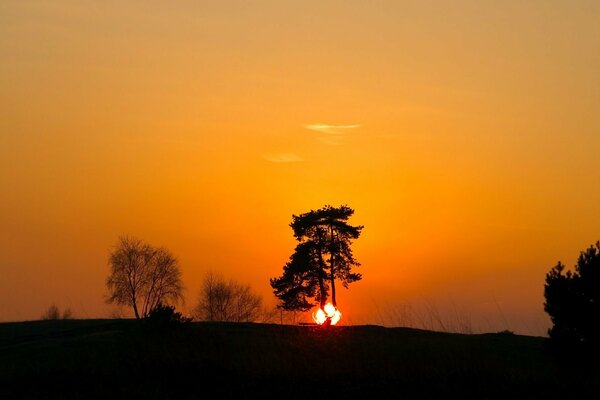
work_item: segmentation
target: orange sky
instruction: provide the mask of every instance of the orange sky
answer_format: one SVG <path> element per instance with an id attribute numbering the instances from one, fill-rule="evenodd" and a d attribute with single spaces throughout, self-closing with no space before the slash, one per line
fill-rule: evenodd
<path id="1" fill-rule="evenodd" d="M 120 234 L 129 234 L 173 250 L 181 264 L 189 309 L 195 301 L 201 276 L 210 269 L 249 283 L 274 304 L 267 278 L 277 275 L 295 246 L 290 227 L 291 216 L 328 204 L 347 204 L 357 210 L 352 222 L 366 226 L 354 249 L 365 278 L 339 294 L 345 323 L 392 323 L 393 310 L 406 304 L 434 306 L 446 315 L 471 315 L 474 328 L 481 330 L 505 329 L 543 335 L 549 323 L 542 309 L 544 275 L 559 259 L 572 266 L 579 251 L 600 238 L 600 51 L 600 4 L 595 1 L 275 1 L 2 1 L 0 5 L 0 321 L 34 319 L 51 303 L 71 307 L 77 317 L 107 317 L 113 309 L 103 303 L 108 252 Z"/>

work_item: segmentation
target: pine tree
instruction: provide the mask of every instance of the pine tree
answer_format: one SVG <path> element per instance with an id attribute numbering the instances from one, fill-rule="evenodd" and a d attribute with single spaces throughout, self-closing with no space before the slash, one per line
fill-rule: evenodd
<path id="1" fill-rule="evenodd" d="M 548 272 L 544 289 L 545 302 L 544 308 L 553 322 L 553 326 L 549 331 L 550 338 L 554 343 L 566 345 L 572 344 L 593 346 L 600 350 L 600 241 L 586 250 L 581 252 L 573 271 L 565 271 L 565 266 L 560 262 Z"/>
<path id="2" fill-rule="evenodd" d="M 347 223 L 348 219 L 354 214 L 354 210 L 345 205 L 338 207 L 328 206 L 299 215 L 293 215 L 291 226 L 298 244 L 288 263 L 284 267 L 282 276 L 270 280 L 276 296 L 281 301 L 280 308 L 287 310 L 306 311 L 314 305 L 310 300 L 318 300 L 321 310 L 326 303 L 331 289 L 331 302 L 336 308 L 336 280 L 340 281 L 344 287 L 362 278 L 361 274 L 354 272 L 353 268 L 360 265 L 354 257 L 351 247 L 352 241 L 360 237 L 363 226 L 352 226 Z"/>

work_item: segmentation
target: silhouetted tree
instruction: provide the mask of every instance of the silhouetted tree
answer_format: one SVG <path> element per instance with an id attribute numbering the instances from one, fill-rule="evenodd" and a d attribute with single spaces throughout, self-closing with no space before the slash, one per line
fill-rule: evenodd
<path id="1" fill-rule="evenodd" d="M 135 238 L 129 237 L 121 237 L 115 250 L 110 254 L 109 261 L 111 271 L 106 283 L 110 293 L 107 302 L 131 306 L 136 318 L 145 317 L 160 303 L 176 302 L 182 299 L 182 290 L 181 275 L 177 259 L 165 248 L 156 248 Z"/>
<path id="2" fill-rule="evenodd" d="M 315 210 L 299 215 L 293 215 L 291 226 L 298 244 L 294 252 L 284 267 L 283 275 L 270 280 L 275 295 L 281 301 L 280 307 L 285 310 L 308 310 L 313 304 L 309 300 L 314 298 L 323 309 L 331 289 L 331 303 L 337 307 L 336 296 L 336 278 L 347 288 L 350 283 L 361 279 L 361 274 L 354 272 L 352 268 L 360 265 L 354 258 L 351 247 L 352 241 L 360 236 L 363 226 L 352 226 L 347 223 L 348 219 L 354 214 L 354 210 L 345 205 L 338 207 L 328 205 L 320 209 Z"/>
<path id="3" fill-rule="evenodd" d="M 306 241 L 297 245 L 294 253 L 290 256 L 290 260 L 284 265 L 282 276 L 270 280 L 274 293 L 281 301 L 279 307 L 284 310 L 289 311 L 308 311 L 314 304 L 308 300 L 314 298 L 324 305 L 328 295 L 328 291 L 329 287 L 326 282 L 327 274 L 321 262 L 322 258 L 314 242 L 310 241 Z"/>
<path id="4" fill-rule="evenodd" d="M 41 319 L 44 320 L 55 320 L 64 319 L 62 320 L 72 319 L 72 312 L 70 308 L 63 309 L 62 315 L 59 308 L 54 304 L 53 304 L 42 314 Z"/>
<path id="5" fill-rule="evenodd" d="M 600 343 L 600 241 L 581 252 L 573 272 L 565 270 L 565 266 L 560 262 L 550 270 L 546 276 L 544 309 L 549 314 L 554 326 L 549 330 L 550 339 L 556 343 L 593 345 L 597 347 Z"/>
<path id="6" fill-rule="evenodd" d="M 70 308 L 66 308 L 65 310 L 64 308 L 62 315 L 62 319 L 65 320 L 71 319 L 73 318 L 73 314 L 71 309 Z"/>
<path id="7" fill-rule="evenodd" d="M 262 305 L 262 298 L 258 295 L 252 292 L 250 286 L 241 284 L 232 280 L 226 281 L 223 277 L 212 272 L 208 272 L 204 277 L 197 305 L 194 310 L 194 316 L 200 320 L 207 321 L 253 322 L 258 320 L 263 312 Z"/>
<path id="8" fill-rule="evenodd" d="M 159 302 L 150 310 L 146 319 L 148 322 L 154 325 L 170 327 L 177 326 L 191 322 L 191 318 L 186 317 L 180 312 L 176 311 L 175 306 L 171 305 L 167 305 Z"/>
<path id="9" fill-rule="evenodd" d="M 60 319 L 60 311 L 58 307 L 54 304 L 50 305 L 47 310 L 42 314 L 41 319 L 44 320 L 56 320 Z"/>

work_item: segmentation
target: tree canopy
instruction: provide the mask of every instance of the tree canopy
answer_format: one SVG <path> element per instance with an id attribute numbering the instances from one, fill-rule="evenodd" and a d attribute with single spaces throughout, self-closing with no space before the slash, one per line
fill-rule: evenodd
<path id="1" fill-rule="evenodd" d="M 333 305 L 337 307 L 336 296 L 336 280 L 340 281 L 344 287 L 362 278 L 361 274 L 354 272 L 354 268 L 360 265 L 354 257 L 351 246 L 352 241 L 360 237 L 363 226 L 353 226 L 348 223 L 349 218 L 354 214 L 354 210 L 346 205 L 338 207 L 327 205 L 322 208 L 298 215 L 293 215 L 291 226 L 295 238 L 299 242 L 289 260 L 283 267 L 283 273 L 280 277 L 272 278 L 270 282 L 276 296 L 280 301 L 279 307 L 285 310 L 305 311 L 314 306 L 313 301 L 317 301 L 322 309 L 330 296 Z"/>
<path id="2" fill-rule="evenodd" d="M 581 253 L 573 271 L 565 271 L 565 266 L 560 262 L 547 273 L 544 294 L 546 300 L 544 306 L 545 310 L 549 315 L 554 325 L 549 332 L 550 338 L 556 343 L 566 344 L 571 343 L 600 346 L 600 241 Z"/>

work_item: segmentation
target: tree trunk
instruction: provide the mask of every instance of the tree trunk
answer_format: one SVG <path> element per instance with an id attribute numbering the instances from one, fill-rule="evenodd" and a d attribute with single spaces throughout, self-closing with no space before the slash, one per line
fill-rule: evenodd
<path id="1" fill-rule="evenodd" d="M 336 297 L 335 285 L 334 264 L 334 253 L 335 249 L 334 242 L 334 237 L 333 228 L 334 227 L 330 226 L 330 261 L 329 259 L 330 266 L 330 272 L 331 292 L 332 302 L 333 306 L 337 308 Z"/>
<path id="2" fill-rule="evenodd" d="M 320 294 L 320 308 L 323 309 L 326 303 L 325 287 L 324 286 L 323 277 L 321 276 L 319 276 Z"/>
<path id="3" fill-rule="evenodd" d="M 140 319 L 140 318 L 136 302 L 135 298 L 134 296 L 132 303 L 133 308 L 136 319 Z"/>
<path id="4" fill-rule="evenodd" d="M 337 308 L 336 298 L 335 281 L 333 272 L 333 268 L 332 267 L 330 280 L 331 282 L 331 294 L 332 302 L 333 306 Z"/>
<path id="5" fill-rule="evenodd" d="M 324 269 L 325 265 L 325 264 L 321 250 L 319 248 L 318 253 L 320 268 L 318 277 L 320 290 L 320 308 L 323 310 L 326 303 L 327 298 L 323 279 L 327 277 L 327 275 Z"/>

